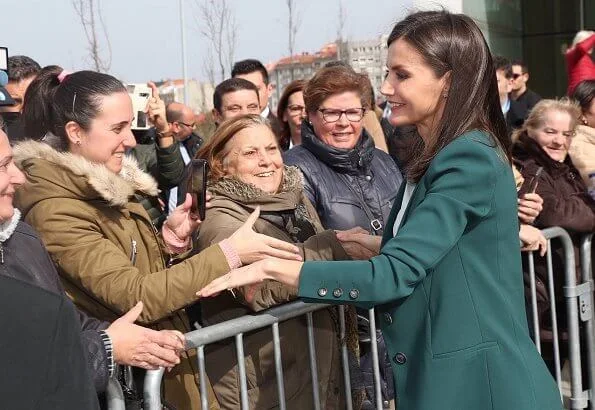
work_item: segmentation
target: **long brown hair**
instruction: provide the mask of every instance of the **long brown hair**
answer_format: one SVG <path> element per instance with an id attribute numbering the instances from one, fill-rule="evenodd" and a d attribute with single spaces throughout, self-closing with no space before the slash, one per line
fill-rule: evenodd
<path id="1" fill-rule="evenodd" d="M 289 146 L 290 136 L 290 130 L 288 121 L 283 120 L 283 116 L 285 111 L 288 107 L 289 99 L 294 93 L 301 91 L 305 88 L 306 80 L 294 80 L 286 86 L 280 98 L 277 109 L 277 117 L 279 122 L 281 126 L 280 134 L 279 143 L 282 149 L 286 150 Z"/>
<path id="2" fill-rule="evenodd" d="M 229 119 L 221 123 L 215 132 L 206 143 L 202 145 L 196 155 L 196 158 L 206 159 L 209 166 L 209 181 L 216 181 L 226 175 L 224 164 L 224 159 L 228 153 L 225 146 L 236 134 L 244 129 L 261 125 L 271 128 L 269 121 L 256 114 L 248 114 Z"/>
<path id="3" fill-rule="evenodd" d="M 496 76 L 488 46 L 480 30 L 470 17 L 460 14 L 453 14 L 443 10 L 418 12 L 410 15 L 395 25 L 387 41 L 388 47 L 397 40 L 402 39 L 417 50 L 438 78 L 450 72 L 450 86 L 443 113 L 434 136 L 427 145 L 419 138 L 414 138 L 408 150 L 414 155 L 407 168 L 407 179 L 417 182 L 427 170 L 431 162 L 440 150 L 463 133 L 475 129 L 484 131 L 491 135 L 495 145 L 501 148 L 510 162 L 510 141 L 508 137 L 506 125 L 499 102 Z"/>

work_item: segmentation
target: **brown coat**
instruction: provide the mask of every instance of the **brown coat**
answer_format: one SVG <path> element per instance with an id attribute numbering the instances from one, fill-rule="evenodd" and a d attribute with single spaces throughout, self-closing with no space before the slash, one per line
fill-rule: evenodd
<path id="1" fill-rule="evenodd" d="M 578 245 L 582 234 L 595 232 L 595 201 L 587 194 L 585 184 L 568 155 L 563 163 L 554 161 L 541 149 L 537 143 L 523 133 L 513 147 L 513 153 L 514 161 L 526 182 L 519 192 L 521 196 L 526 189 L 525 185 L 529 184 L 535 175 L 538 168 L 543 166 L 543 171 L 537 185 L 536 191 L 543 199 L 543 209 L 533 224 L 540 229 L 558 226 L 568 231 L 573 240 L 578 278 L 580 265 Z M 554 240 L 552 244 L 552 257 L 557 299 L 560 305 L 561 318 L 563 323 L 565 310 L 563 294 L 564 274 L 564 258 L 562 246 L 559 242 Z M 535 253 L 535 268 L 538 290 L 542 286 L 540 310 L 544 311 L 549 308 L 549 301 L 546 290 L 547 282 L 547 259 Z"/>
<path id="2" fill-rule="evenodd" d="M 574 164 L 580 173 L 583 180 L 588 187 L 591 183 L 588 175 L 595 172 L 595 128 L 583 125 L 579 125 L 576 130 L 576 134 L 572 139 L 569 154 Z"/>
<path id="3" fill-rule="evenodd" d="M 125 157 L 121 173 L 116 175 L 103 166 L 92 164 L 80 156 L 68 153 L 60 153 L 44 143 L 30 141 L 17 145 L 14 150 L 15 160 L 25 173 L 29 182 L 17 192 L 16 204 L 21 210 L 26 221 L 38 231 L 59 272 L 67 293 L 81 309 L 102 320 L 112 321 L 135 305 L 139 300 L 144 302 L 144 309 L 138 321 L 157 329 L 177 329 L 184 333 L 191 330 L 183 308 L 197 299 L 194 293 L 215 278 L 230 270 L 220 247 L 216 245 L 168 269 L 163 244 L 143 206 L 133 198 L 135 192 L 151 195 L 157 195 L 156 182 L 137 167 L 135 160 Z M 165 388 L 166 400 L 180 409 L 199 408 L 198 374 L 193 351 L 184 354 L 182 363 L 166 376 Z M 212 409 L 219 409 L 211 390 L 210 401 Z"/>
<path id="4" fill-rule="evenodd" d="M 304 196 L 299 171 L 293 167 L 285 170 L 285 182 L 280 194 L 268 195 L 252 186 L 233 179 L 223 179 L 209 188 L 213 195 L 212 204 L 201 227 L 198 240 L 200 248 L 205 248 L 228 236 L 244 223 L 256 206 L 261 206 L 261 217 L 255 222 L 255 231 L 289 242 L 295 242 L 282 224 L 281 212 L 293 211 L 299 206 L 318 233 L 303 242 L 300 246 L 305 260 L 321 260 L 346 259 L 347 255 L 335 237 L 334 231 L 324 231 L 312 206 Z M 312 409 L 312 389 L 310 377 L 306 321 L 303 316 L 281 324 L 280 333 L 287 409 Z M 313 314 L 320 392 L 324 409 L 345 409 L 339 346 L 336 329 L 336 314 L 330 308 Z M 249 389 L 250 409 L 268 409 L 279 408 L 271 331 L 267 328 L 244 336 L 245 363 Z M 261 310 L 296 298 L 296 290 L 269 280 L 261 286 L 253 302 L 247 303 L 240 290 L 235 290 L 236 295 L 226 292 L 214 298 L 201 301 L 204 322 L 208 325 Z M 229 340 L 207 348 L 207 371 L 222 409 L 239 409 L 239 385 L 234 344 Z"/>

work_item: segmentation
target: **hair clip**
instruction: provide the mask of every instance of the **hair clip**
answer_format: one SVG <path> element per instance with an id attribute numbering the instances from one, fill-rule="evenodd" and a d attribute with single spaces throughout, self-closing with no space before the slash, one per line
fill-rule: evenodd
<path id="1" fill-rule="evenodd" d="M 63 70 L 62 71 L 57 77 L 58 81 L 61 83 L 72 73 L 71 71 Z"/>

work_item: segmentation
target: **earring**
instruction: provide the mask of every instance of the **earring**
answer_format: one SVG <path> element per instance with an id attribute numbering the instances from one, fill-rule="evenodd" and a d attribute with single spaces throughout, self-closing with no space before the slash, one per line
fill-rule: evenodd
<path id="1" fill-rule="evenodd" d="M 81 144 L 81 140 L 77 140 L 75 143 L 75 144 L 80 146 Z"/>
<path id="2" fill-rule="evenodd" d="M 446 92 L 443 93 L 443 98 L 447 98 L 448 97 L 448 93 Z"/>
<path id="3" fill-rule="evenodd" d="M 582 118 L 582 122 L 584 125 L 588 125 L 587 119 L 583 116 Z"/>

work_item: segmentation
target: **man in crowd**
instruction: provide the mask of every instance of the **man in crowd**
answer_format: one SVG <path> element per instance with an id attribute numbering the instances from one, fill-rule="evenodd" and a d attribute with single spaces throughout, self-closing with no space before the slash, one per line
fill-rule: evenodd
<path id="1" fill-rule="evenodd" d="M 14 143 L 24 138 L 23 128 L 20 119 L 25 93 L 30 84 L 37 75 L 41 69 L 40 65 L 35 61 L 29 57 L 21 55 L 9 57 L 7 62 L 8 70 L 8 83 L 5 88 L 8 93 L 16 103 L 11 106 L 0 107 L 0 115 L 3 119 L 5 123 L 6 132 L 11 142 Z"/>
<path id="2" fill-rule="evenodd" d="M 512 90 L 510 94 L 511 100 L 515 101 L 518 108 L 518 114 L 522 117 L 523 121 L 527 118 L 530 111 L 541 99 L 541 96 L 528 88 L 527 85 L 529 78 L 528 68 L 525 63 L 519 60 L 515 60 L 511 65 L 512 71 Z"/>
<path id="3" fill-rule="evenodd" d="M 174 138 L 178 142 L 181 155 L 186 166 L 196 154 L 203 142 L 202 138 L 193 132 L 196 123 L 195 119 L 195 115 L 191 108 L 181 103 L 173 102 L 166 106 L 166 117 Z M 176 206 L 182 202 L 185 197 L 185 191 L 184 186 L 180 185 L 169 190 L 167 201 L 167 209 L 170 214 Z"/>
<path id="4" fill-rule="evenodd" d="M 259 61 L 254 59 L 246 59 L 235 63 L 232 69 L 232 77 L 245 79 L 253 83 L 257 88 L 259 96 L 261 112 L 261 116 L 268 119 L 271 124 L 274 133 L 279 139 L 281 134 L 281 127 L 279 121 L 273 113 L 268 104 L 271 92 L 272 92 L 272 86 L 269 82 L 269 76 L 267 71 L 263 64 Z"/>
<path id="5" fill-rule="evenodd" d="M 250 81 L 240 78 L 233 78 L 224 81 L 216 86 L 213 96 L 213 115 L 217 125 L 226 120 L 235 117 L 246 114 L 257 114 L 261 113 L 259 98 L 259 92 L 256 86 Z"/>
<path id="6" fill-rule="evenodd" d="M 500 102 L 503 114 L 506 120 L 507 126 L 510 134 L 512 130 L 521 126 L 524 120 L 519 110 L 518 104 L 509 97 L 512 90 L 513 74 L 511 64 L 506 58 L 499 56 L 494 56 L 493 60 L 495 68 Z"/>

